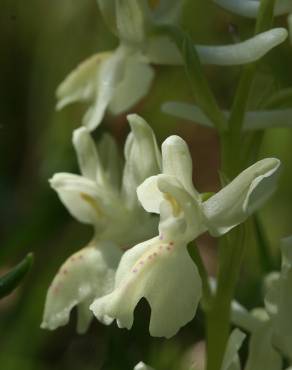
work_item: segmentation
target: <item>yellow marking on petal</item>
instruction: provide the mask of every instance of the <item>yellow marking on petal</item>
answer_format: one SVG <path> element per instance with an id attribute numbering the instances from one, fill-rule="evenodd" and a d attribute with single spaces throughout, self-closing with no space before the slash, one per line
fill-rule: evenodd
<path id="1" fill-rule="evenodd" d="M 99 217 L 101 217 L 103 216 L 103 212 L 102 211 L 98 205 L 98 203 L 90 196 L 84 193 L 80 193 L 81 198 L 89 204 L 96 212 Z"/>
<path id="2" fill-rule="evenodd" d="M 164 197 L 171 205 L 173 213 L 174 216 L 176 217 L 180 214 L 181 210 L 181 208 L 179 204 L 175 198 L 168 193 L 166 193 L 165 192 Z"/>

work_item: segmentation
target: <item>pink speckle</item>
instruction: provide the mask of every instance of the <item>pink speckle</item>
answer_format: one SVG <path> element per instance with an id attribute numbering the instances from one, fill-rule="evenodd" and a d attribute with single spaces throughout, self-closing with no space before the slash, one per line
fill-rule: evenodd
<path id="1" fill-rule="evenodd" d="M 65 276 L 68 272 L 68 270 L 67 269 L 63 269 L 62 272 Z"/>
<path id="2" fill-rule="evenodd" d="M 149 255 L 148 258 L 148 260 L 151 260 L 152 259 L 152 255 Z"/>
<path id="3" fill-rule="evenodd" d="M 138 270 L 137 269 L 133 269 L 132 271 L 133 273 L 137 273 Z"/>
<path id="4" fill-rule="evenodd" d="M 140 261 L 139 264 L 142 265 L 144 264 L 144 261 Z"/>
<path id="5" fill-rule="evenodd" d="M 163 240 L 163 235 L 162 233 L 159 237 L 159 240 Z"/>

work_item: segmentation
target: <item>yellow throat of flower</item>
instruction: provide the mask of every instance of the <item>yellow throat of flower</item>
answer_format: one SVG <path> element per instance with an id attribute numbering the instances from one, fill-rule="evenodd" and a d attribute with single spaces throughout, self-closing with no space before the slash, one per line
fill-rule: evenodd
<path id="1" fill-rule="evenodd" d="M 176 217 L 180 214 L 181 210 L 181 208 L 179 204 L 174 197 L 169 194 L 170 193 L 166 193 L 165 192 L 164 197 L 171 205 L 173 213 L 174 216 Z"/>

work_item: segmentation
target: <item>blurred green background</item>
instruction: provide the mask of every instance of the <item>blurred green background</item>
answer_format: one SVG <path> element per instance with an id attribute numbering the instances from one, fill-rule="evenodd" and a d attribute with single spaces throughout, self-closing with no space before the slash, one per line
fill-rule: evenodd
<path id="1" fill-rule="evenodd" d="M 181 330 L 177 336 L 170 340 L 150 338 L 147 330 L 149 310 L 145 302 L 138 306 L 134 328 L 130 331 L 116 329 L 115 325 L 104 327 L 95 321 L 86 335 L 80 336 L 75 333 L 75 312 L 68 326 L 52 332 L 41 330 L 40 326 L 46 291 L 57 269 L 68 256 L 86 244 L 90 237 L 92 230 L 71 218 L 48 185 L 48 178 L 58 171 L 78 172 L 77 165 L 71 143 L 72 130 L 80 124 L 83 109 L 81 105 L 70 106 L 61 112 L 55 112 L 55 88 L 79 62 L 96 52 L 114 48 L 118 42 L 106 29 L 94 0 L 75 1 L 71 0 L 0 0 L 0 161 L 1 167 L 0 190 L 0 272 L 4 272 L 19 261 L 29 250 L 35 253 L 35 262 L 32 270 L 22 285 L 11 295 L 0 302 L 0 368 L 7 370 L 33 370 L 60 369 L 64 370 L 131 369 L 140 359 L 161 370 L 177 370 L 186 354 L 203 335 L 203 316 L 200 312 L 194 321 Z M 193 101 L 182 67 L 156 67 L 156 77 L 148 97 L 132 110 L 146 118 L 154 129 L 160 142 L 171 133 L 178 133 L 190 144 L 194 162 L 194 180 L 200 191 L 215 191 L 218 187 L 219 145 L 215 131 L 168 117 L 160 111 L 161 103 L 167 100 Z M 284 163 L 278 191 L 259 215 L 270 247 L 277 261 L 279 239 L 292 233 L 292 129 L 273 129 L 265 133 L 260 156 L 278 156 Z M 234 42 L 234 37 L 244 39 L 252 35 L 254 22 L 231 15 L 205 0 L 189 1 L 185 5 L 182 20 L 184 29 L 190 32 L 195 42 L 218 44 Z M 268 95 L 275 90 L 292 86 L 292 46 L 287 42 L 268 54 L 260 64 L 250 103 L 255 109 L 264 94 Z M 237 297 L 249 305 L 261 303 L 259 278 L 261 270 L 256 242 L 251 238 L 246 255 Z M 241 68 L 205 67 L 210 83 L 222 107 L 230 106 Z M 97 139 L 103 130 L 110 131 L 119 141 L 121 149 L 128 130 L 125 116 L 115 117 L 107 116 L 95 135 Z M 216 245 L 207 237 L 200 239 L 200 249 L 212 274 L 216 268 Z M 287 18 L 281 17 L 275 23 L 285 26 Z M 230 32 L 230 24 L 235 26 L 236 31 Z"/>

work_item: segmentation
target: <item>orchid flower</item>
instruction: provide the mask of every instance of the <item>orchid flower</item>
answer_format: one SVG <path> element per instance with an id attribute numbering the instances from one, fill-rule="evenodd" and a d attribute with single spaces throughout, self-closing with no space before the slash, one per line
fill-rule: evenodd
<path id="1" fill-rule="evenodd" d="M 221 370 L 241 370 L 238 352 L 246 336 L 246 335 L 238 329 L 234 329 L 230 335 L 227 344 L 221 368 Z M 141 361 L 133 370 L 154 370 L 153 368 L 148 366 Z M 203 368 L 197 366 L 197 364 L 193 364 L 187 369 L 194 370 L 203 370 Z"/>
<path id="2" fill-rule="evenodd" d="M 150 177 L 139 186 L 137 192 L 140 202 L 148 212 L 160 214 L 159 235 L 132 248 L 124 254 L 117 270 L 114 290 L 109 294 L 97 300 L 91 305 L 91 309 L 97 318 L 106 324 L 110 324 L 115 318 L 119 327 L 130 329 L 133 323 L 133 316 L 134 310 L 140 299 L 145 297 L 151 306 L 150 334 L 154 336 L 163 336 L 168 338 L 176 334 L 179 329 L 193 319 L 201 294 L 201 280 L 196 267 L 187 251 L 187 244 L 207 230 L 214 236 L 222 235 L 243 221 L 263 203 L 271 194 L 275 188 L 280 161 L 276 159 L 269 158 L 259 161 L 244 171 L 227 186 L 207 200 L 194 187 L 192 181 L 192 160 L 186 143 L 179 136 L 171 136 L 162 144 L 162 174 Z"/>
<path id="3" fill-rule="evenodd" d="M 176 24 L 184 1 L 159 0 L 157 5 L 152 8 L 146 0 L 139 1 L 127 0 L 98 0 L 101 11 L 110 28 L 117 36 L 119 40 L 119 46 L 113 51 L 97 53 L 82 63 L 62 82 L 57 90 L 57 109 L 61 109 L 69 104 L 79 101 L 88 103 L 88 108 L 83 119 L 83 123 L 91 132 L 99 125 L 107 111 L 116 115 L 128 110 L 148 94 L 154 75 L 154 71 L 150 64 L 177 65 L 182 65 L 183 61 L 177 47 L 165 36 L 158 35 L 154 36 L 150 31 L 162 24 Z M 224 65 L 238 65 L 252 62 L 260 58 L 273 48 L 284 41 L 288 34 L 284 28 L 276 28 L 255 36 L 249 40 L 233 45 L 213 46 L 195 45 L 202 63 Z"/>
<path id="4" fill-rule="evenodd" d="M 48 291 L 42 328 L 54 329 L 68 322 L 70 313 L 73 307 L 77 305 L 79 314 L 77 330 L 83 333 L 89 325 L 92 315 L 88 308 L 90 303 L 96 298 L 110 292 L 113 288 L 115 272 L 122 254 L 122 248 L 128 248 L 140 241 L 153 236 L 157 226 L 157 220 L 145 212 L 138 202 L 136 191 L 137 186 L 147 177 L 159 172 L 160 166 L 160 158 L 154 134 L 145 121 L 134 115 L 128 117 L 132 131 L 129 135 L 125 145 L 125 163 L 123 175 L 120 170 L 119 159 L 116 144 L 109 136 L 105 137 L 97 149 L 86 128 L 80 128 L 73 133 L 73 141 L 82 175 L 63 173 L 55 174 L 50 181 L 52 187 L 58 194 L 61 200 L 70 213 L 80 222 L 92 225 L 94 229 L 94 235 L 89 245 L 69 258 L 60 269 L 53 281 Z"/>
<path id="5" fill-rule="evenodd" d="M 281 272 L 273 272 L 266 277 L 266 287 L 267 293 L 265 299 L 265 308 L 256 309 L 250 313 L 241 306 L 237 304 L 233 304 L 233 311 L 232 318 L 233 322 L 251 333 L 251 337 L 249 358 L 247 364 L 247 370 L 255 370 L 262 368 L 269 370 L 278 370 L 282 369 L 282 365 L 281 354 L 288 358 L 292 365 L 292 351 L 291 347 L 292 339 L 291 311 L 292 307 L 291 285 L 292 281 L 292 236 L 282 240 L 281 244 L 282 258 L 282 265 Z"/>
<path id="6" fill-rule="evenodd" d="M 260 0 L 214 0 L 215 3 L 224 8 L 236 14 L 250 18 L 256 18 L 258 14 L 260 6 Z M 275 2 L 274 14 L 275 16 L 282 15 L 288 13 L 292 11 L 292 4 L 290 0 L 279 0 Z"/>
<path id="7" fill-rule="evenodd" d="M 292 127 L 292 109 L 287 108 L 283 109 L 271 110 L 255 111 L 251 111 L 246 113 L 243 124 L 243 130 L 246 131 L 259 130 L 271 128 Z M 178 118 L 188 120 L 199 124 L 206 127 L 214 127 L 213 123 L 209 119 L 203 112 L 199 107 L 193 104 L 180 102 L 165 102 L 162 107 L 162 111 L 171 115 Z M 231 112 L 223 111 L 224 115 L 229 118 Z M 227 131 L 227 126 L 225 128 Z"/>
<path id="8" fill-rule="evenodd" d="M 139 362 L 134 368 L 134 370 L 154 370 L 153 368 L 149 366 L 142 362 Z"/>

